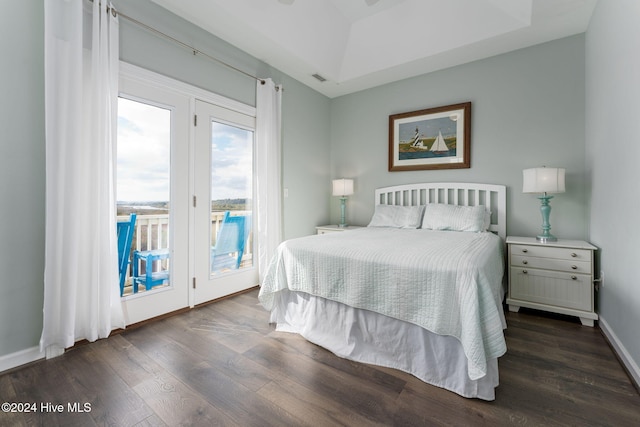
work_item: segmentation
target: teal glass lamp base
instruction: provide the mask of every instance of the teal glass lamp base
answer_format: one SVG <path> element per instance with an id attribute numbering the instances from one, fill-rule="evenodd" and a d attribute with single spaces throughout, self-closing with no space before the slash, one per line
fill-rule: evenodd
<path id="1" fill-rule="evenodd" d="M 549 196 L 546 192 L 544 195 L 537 198 L 541 200 L 541 205 L 540 209 L 543 221 L 542 226 L 542 233 L 535 238 L 542 243 L 553 242 L 557 241 L 557 238 L 550 233 L 551 226 L 549 220 L 551 209 L 549 202 L 553 196 Z"/>
<path id="2" fill-rule="evenodd" d="M 557 238 L 551 234 L 549 232 L 547 235 L 543 235 L 543 234 L 536 236 L 536 240 L 542 243 L 552 242 L 556 242 L 557 240 Z"/>
<path id="3" fill-rule="evenodd" d="M 342 197 L 340 198 L 341 204 L 341 217 L 340 224 L 337 225 L 341 228 L 349 227 L 347 223 L 346 225 L 345 219 L 346 201 L 346 197 Z"/>

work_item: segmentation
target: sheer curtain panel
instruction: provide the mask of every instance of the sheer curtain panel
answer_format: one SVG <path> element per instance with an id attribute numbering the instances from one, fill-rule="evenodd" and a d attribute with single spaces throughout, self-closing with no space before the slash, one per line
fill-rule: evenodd
<path id="1" fill-rule="evenodd" d="M 113 178 L 115 151 L 118 68 L 118 21 L 106 1 L 66 0 L 45 0 L 45 124 L 46 146 L 46 228 L 43 329 L 39 347 L 49 357 L 60 355 L 77 341 L 83 339 L 93 341 L 108 336 L 113 328 L 124 327 L 118 280 L 114 182 Z"/>
<path id="2" fill-rule="evenodd" d="M 261 81 L 257 81 L 256 110 L 256 188 L 257 192 L 256 205 L 257 212 L 258 256 L 259 279 L 261 284 L 266 269 L 282 238 L 281 193 L 281 109 L 282 89 L 281 85 L 275 85 L 271 78 Z"/>

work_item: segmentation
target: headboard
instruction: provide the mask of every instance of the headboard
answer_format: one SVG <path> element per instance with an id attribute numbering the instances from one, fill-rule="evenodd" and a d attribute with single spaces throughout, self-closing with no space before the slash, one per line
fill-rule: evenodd
<path id="1" fill-rule="evenodd" d="M 506 187 L 502 185 L 471 183 L 416 183 L 379 188 L 375 190 L 375 204 L 414 206 L 424 205 L 428 203 L 437 203 L 470 206 L 482 205 L 487 207 L 491 214 L 491 224 L 489 230 L 498 234 L 504 241 L 506 237 Z"/>

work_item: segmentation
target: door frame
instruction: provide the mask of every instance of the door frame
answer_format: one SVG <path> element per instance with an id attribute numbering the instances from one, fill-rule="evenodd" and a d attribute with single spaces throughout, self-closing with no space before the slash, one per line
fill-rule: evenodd
<path id="1" fill-rule="evenodd" d="M 189 99 L 164 88 L 153 86 L 121 74 L 119 84 L 119 97 L 133 101 L 171 111 L 170 122 L 170 163 L 169 200 L 170 204 L 168 236 L 170 255 L 169 260 L 170 282 L 168 286 L 121 297 L 126 326 L 184 308 L 188 305 L 188 288 L 186 279 L 188 262 L 188 208 L 186 204 L 189 192 L 188 180 L 183 171 L 188 168 L 189 155 L 187 143 L 189 134 L 188 120 L 189 116 Z"/>
<path id="2" fill-rule="evenodd" d="M 188 101 L 188 120 L 189 124 L 188 139 L 188 175 L 187 173 L 189 199 L 183 201 L 188 207 L 188 214 L 183 220 L 188 222 L 187 240 L 188 244 L 185 249 L 187 253 L 187 264 L 186 273 L 178 280 L 187 280 L 188 300 L 183 306 L 193 308 L 195 304 L 195 290 L 193 286 L 193 279 L 195 275 L 194 248 L 195 232 L 194 228 L 195 222 L 195 209 L 193 205 L 193 197 L 195 193 L 195 178 L 194 174 L 195 160 L 195 142 L 194 119 L 197 100 L 228 109 L 249 116 L 256 117 L 256 108 L 252 106 L 194 86 L 120 60 L 119 68 L 120 78 L 124 78 L 179 95 L 186 97 Z"/>
<path id="3" fill-rule="evenodd" d="M 197 99 L 196 104 L 197 124 L 194 128 L 194 153 L 196 158 L 194 164 L 193 175 L 197 180 L 194 190 L 198 202 L 194 209 L 194 230 L 197 234 L 193 240 L 194 281 L 192 285 L 195 305 L 200 304 L 246 290 L 257 285 L 258 281 L 258 260 L 255 254 L 257 233 L 255 233 L 255 198 L 256 179 L 255 166 L 255 126 L 256 122 L 255 115 L 251 116 Z M 251 211 L 253 220 L 251 227 L 253 231 L 252 248 L 252 265 L 240 269 L 217 273 L 213 276 L 210 271 L 211 219 L 211 162 L 212 126 L 213 122 L 248 131 L 252 133 L 251 196 Z"/>

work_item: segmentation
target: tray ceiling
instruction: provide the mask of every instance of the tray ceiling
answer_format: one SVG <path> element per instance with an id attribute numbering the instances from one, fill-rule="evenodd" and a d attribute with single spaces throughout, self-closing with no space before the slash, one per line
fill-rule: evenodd
<path id="1" fill-rule="evenodd" d="M 330 97 L 334 97 L 556 39 L 584 32 L 597 0 L 377 0 L 252 0 L 151 0 L 159 5 Z M 327 81 L 319 82 L 313 74 L 321 75 Z"/>

